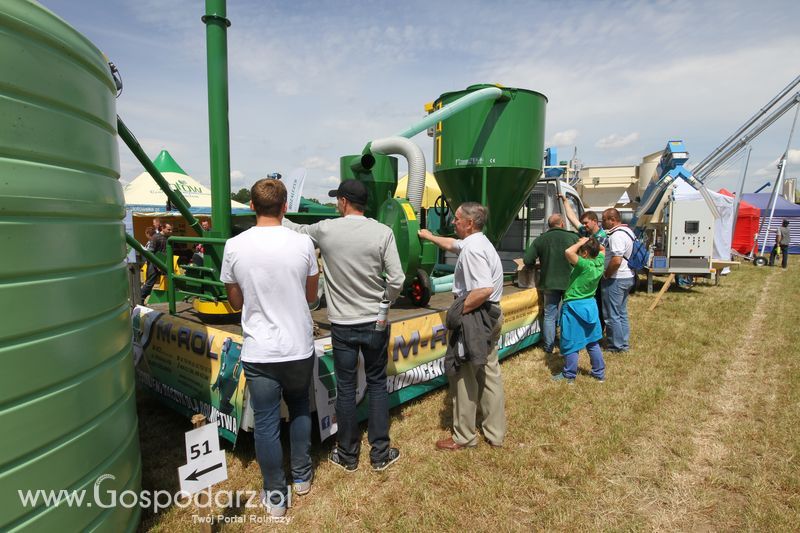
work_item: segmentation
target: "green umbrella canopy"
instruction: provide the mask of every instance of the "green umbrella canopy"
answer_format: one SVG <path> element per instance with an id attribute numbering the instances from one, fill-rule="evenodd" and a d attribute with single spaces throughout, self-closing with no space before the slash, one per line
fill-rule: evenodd
<path id="1" fill-rule="evenodd" d="M 188 175 L 178 164 L 166 150 L 162 150 L 153 162 L 156 169 L 163 173 L 166 172 L 171 172 Z"/>

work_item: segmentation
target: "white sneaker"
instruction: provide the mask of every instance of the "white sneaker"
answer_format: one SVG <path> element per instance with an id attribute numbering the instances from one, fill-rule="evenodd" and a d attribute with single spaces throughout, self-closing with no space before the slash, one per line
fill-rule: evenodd
<path id="1" fill-rule="evenodd" d="M 313 474 L 311 478 L 306 481 L 302 481 L 294 480 L 293 484 L 294 492 L 299 495 L 305 495 L 309 493 L 311 489 L 313 478 Z"/>
<path id="2" fill-rule="evenodd" d="M 287 508 L 286 505 L 286 497 L 280 505 L 275 505 L 270 502 L 267 497 L 266 491 L 262 489 L 260 496 L 262 505 L 265 507 L 268 513 L 271 517 L 278 518 L 285 516 Z"/>

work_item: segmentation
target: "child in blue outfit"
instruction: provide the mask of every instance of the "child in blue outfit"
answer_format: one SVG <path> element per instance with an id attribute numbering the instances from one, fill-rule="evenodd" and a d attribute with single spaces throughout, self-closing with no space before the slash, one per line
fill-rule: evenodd
<path id="1" fill-rule="evenodd" d="M 553 380 L 574 383 L 578 368 L 579 351 L 585 347 L 589 354 L 592 368 L 591 376 L 602 383 L 605 379 L 605 365 L 599 341 L 602 337 L 602 332 L 597 305 L 594 295 L 604 270 L 604 249 L 594 237 L 583 237 L 565 251 L 565 257 L 572 266 L 569 285 L 563 299 L 561 325 L 560 351 L 565 360 L 564 368 L 562 372 L 553 376 Z"/>

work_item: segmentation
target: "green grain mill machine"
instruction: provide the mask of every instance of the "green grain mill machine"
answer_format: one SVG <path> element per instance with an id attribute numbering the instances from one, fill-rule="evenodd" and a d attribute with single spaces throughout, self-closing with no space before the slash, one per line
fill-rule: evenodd
<path id="1" fill-rule="evenodd" d="M 489 206 L 490 216 L 485 233 L 496 244 L 504 234 L 541 174 L 546 97 L 533 91 L 489 85 L 474 85 L 465 90 L 443 94 L 429 108 L 429 115 L 398 135 L 370 141 L 360 154 L 343 156 L 340 161 L 342 180 L 357 179 L 365 183 L 370 195 L 366 215 L 392 227 L 406 278 L 406 293 L 415 305 L 426 305 L 431 295 L 430 275 L 436 263 L 438 252 L 432 242 L 420 242 L 416 232 L 424 226 L 421 203 L 424 188 L 425 160 L 421 150 L 409 139 L 431 127 L 434 132 L 434 172 L 447 204 L 454 210 L 465 201 L 477 201 Z M 204 315 L 231 313 L 219 274 L 224 243 L 231 236 L 229 138 L 227 115 L 228 103 L 226 34 L 229 24 L 225 0 L 206 0 L 206 14 L 203 18 L 207 33 L 212 209 L 213 231 L 205 233 L 191 214 L 187 202 L 175 191 L 171 191 L 122 122 L 117 122 L 120 135 L 200 237 L 171 237 L 170 243 L 203 242 L 208 250 L 204 265 L 192 267 L 184 274 L 174 274 L 170 260 L 159 263 L 168 275 L 170 311 L 175 313 L 175 298 L 193 297 L 195 310 Z M 407 198 L 393 198 L 397 183 L 397 160 L 395 154 L 408 160 L 409 181 Z M 128 243 L 150 259 L 150 255 L 129 236 Z M 288 217 L 302 223 L 303 217 L 289 212 Z"/>
<path id="2" fill-rule="evenodd" d="M 445 93 L 435 101 L 434 107 L 444 110 L 471 96 L 486 92 L 498 96 L 477 102 L 451 118 L 436 124 L 434 134 L 434 174 L 445 198 L 454 211 L 460 204 L 469 201 L 479 202 L 489 207 L 489 218 L 484 233 L 496 246 L 507 230 L 541 175 L 543 163 L 546 97 L 538 92 L 515 88 L 500 88 L 488 85 L 473 85 L 464 90 Z"/>
<path id="3" fill-rule="evenodd" d="M 431 295 L 429 275 L 436 263 L 437 251 L 432 243 L 418 240 L 417 233 L 421 226 L 421 197 L 424 186 L 425 160 L 420 149 L 408 139 L 431 127 L 434 134 L 434 173 L 445 201 L 453 211 L 466 201 L 477 201 L 489 207 L 489 219 L 484 232 L 495 245 L 507 230 L 542 173 L 546 97 L 534 91 L 490 85 L 473 85 L 464 90 L 442 94 L 429 108 L 429 116 L 397 135 L 369 142 L 361 154 L 341 157 L 341 180 L 358 179 L 366 184 L 371 196 L 366 214 L 393 228 L 406 278 L 406 293 L 416 305 L 426 305 Z M 392 198 L 397 182 L 397 160 L 389 154 L 400 154 L 408 160 L 409 174 L 408 199 Z"/>

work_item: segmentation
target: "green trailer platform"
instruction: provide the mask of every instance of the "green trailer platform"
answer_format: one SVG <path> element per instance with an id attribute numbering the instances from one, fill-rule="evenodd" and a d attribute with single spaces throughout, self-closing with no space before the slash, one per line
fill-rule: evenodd
<path id="1" fill-rule="evenodd" d="M 239 359 L 242 339 L 240 325 L 209 325 L 202 322 L 190 303 L 179 303 L 175 317 L 169 314 L 167 304 L 135 307 L 133 315 L 136 374 L 139 383 L 168 405 L 189 417 L 199 412 L 218 424 L 221 436 L 234 443 L 239 429 L 251 430 L 253 425 L 252 412 L 247 402 L 247 390 Z M 433 295 L 427 308 L 420 308 L 402 300 L 390 312 L 390 338 L 387 354 L 387 387 L 392 408 L 446 384 L 443 365 L 446 342 L 445 313 L 453 299 L 449 292 Z M 500 303 L 505 317 L 499 344 L 499 355 L 501 359 L 535 344 L 540 339 L 539 307 L 536 289 L 521 289 L 507 283 Z M 334 408 L 336 394 L 329 324 L 326 308 L 313 311 L 317 363 L 311 389 L 312 409 L 316 411 L 321 439 L 331 436 L 336 430 Z M 361 370 L 357 395 L 360 420 L 367 418 L 366 380 Z"/>

